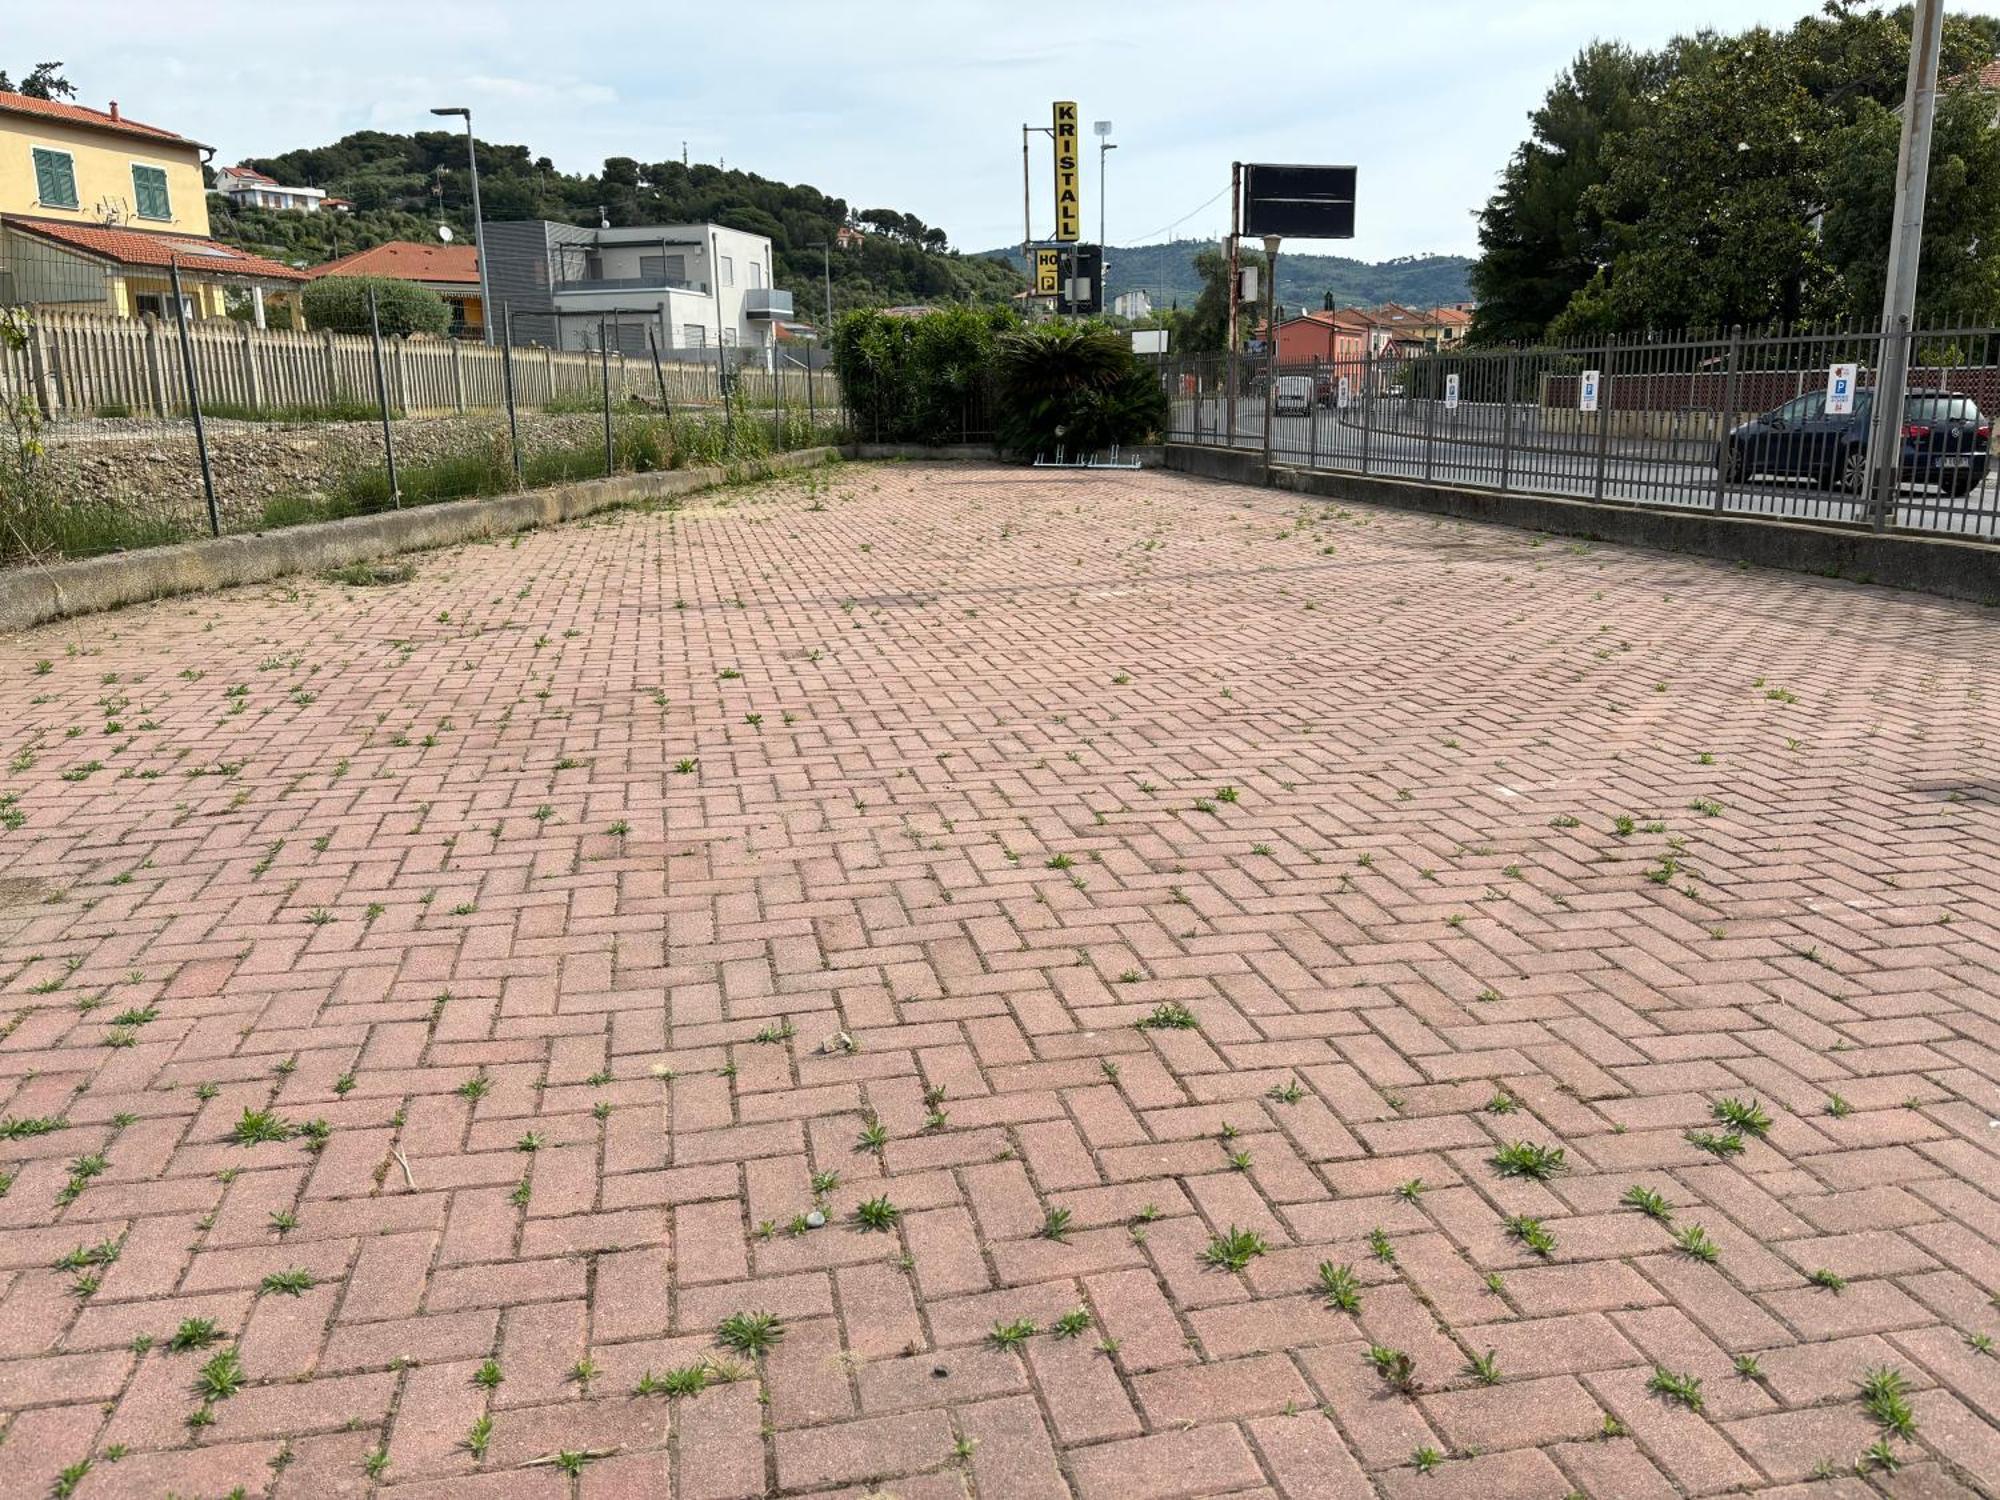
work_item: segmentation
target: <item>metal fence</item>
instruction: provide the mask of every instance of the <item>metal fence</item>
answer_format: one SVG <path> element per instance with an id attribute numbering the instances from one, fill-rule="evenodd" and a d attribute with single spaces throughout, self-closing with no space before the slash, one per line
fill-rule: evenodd
<path id="1" fill-rule="evenodd" d="M 139 327 L 147 398 L 137 405 L 114 399 L 83 406 L 51 397 L 59 379 L 75 388 L 84 378 L 74 356 L 24 308 L 0 308 L 0 566 L 16 566 L 359 514 L 610 474 L 739 460 L 844 438 L 849 422 L 835 374 L 741 348 L 681 379 L 664 360 L 623 358 L 602 346 L 588 357 L 506 346 L 463 353 L 491 355 L 491 366 L 457 364 L 454 345 L 441 346 L 455 370 L 478 369 L 483 379 L 459 384 L 463 402 L 430 403 L 402 339 L 343 336 L 335 370 L 306 400 L 283 383 L 245 389 L 240 364 L 233 377 L 202 358 L 205 337 L 242 349 L 235 326 L 209 327 L 184 317 Z"/>
<path id="2" fill-rule="evenodd" d="M 1870 418 L 1885 336 L 1853 328 L 1631 339 L 1540 349 L 1385 350 L 1344 360 L 1270 361 L 1262 356 L 1200 356 L 1164 361 L 1172 442 L 1256 450 L 1272 463 L 1627 505 L 1692 508 L 1802 522 L 1890 528 L 2000 542 L 2000 471 L 1993 463 L 1993 415 L 2000 405 L 2000 330 L 1946 327 L 1891 336 L 1911 339 L 1909 393 L 1899 430 L 1893 498 L 1882 504 L 1868 481 L 1876 469 Z M 1851 410 L 1828 409 L 1830 371 L 1855 366 Z"/>

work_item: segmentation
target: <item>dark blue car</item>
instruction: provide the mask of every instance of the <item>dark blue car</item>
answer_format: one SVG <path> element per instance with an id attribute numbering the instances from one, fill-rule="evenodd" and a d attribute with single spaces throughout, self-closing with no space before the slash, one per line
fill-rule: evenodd
<path id="1" fill-rule="evenodd" d="M 1874 391 L 1858 390 L 1852 414 L 1827 414 L 1824 390 L 1811 391 L 1732 430 L 1727 457 L 1729 479 L 1740 481 L 1759 476 L 1808 479 L 1825 488 L 1839 487 L 1857 493 L 1866 486 L 1867 447 Z M 1991 423 L 1969 396 L 1944 390 L 1922 389 L 1907 392 L 1902 429 L 1901 478 L 1904 483 L 1937 485 L 1946 495 L 1964 496 L 1982 481 L 1988 468 Z"/>

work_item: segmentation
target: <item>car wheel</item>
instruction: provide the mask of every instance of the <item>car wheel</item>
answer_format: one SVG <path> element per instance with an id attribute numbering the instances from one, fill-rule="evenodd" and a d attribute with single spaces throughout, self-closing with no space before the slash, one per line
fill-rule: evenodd
<path id="1" fill-rule="evenodd" d="M 1955 499 L 1962 498 L 1969 494 L 1973 486 L 1973 476 L 1969 470 L 1958 470 L 1944 473 L 1939 487 L 1945 496 Z"/>
<path id="2" fill-rule="evenodd" d="M 1867 476 L 1867 462 L 1865 450 L 1858 447 L 1848 451 L 1841 463 L 1839 480 L 1840 488 L 1849 493 L 1858 495 L 1865 489 Z"/>

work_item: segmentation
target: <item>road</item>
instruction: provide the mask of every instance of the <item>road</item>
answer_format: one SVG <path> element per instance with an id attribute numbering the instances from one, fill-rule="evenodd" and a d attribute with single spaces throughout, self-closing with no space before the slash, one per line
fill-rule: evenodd
<path id="1" fill-rule="evenodd" d="M 1273 454 L 1275 462 L 1362 473 L 1371 475 L 1685 509 L 1716 509 L 1718 489 L 1713 442 L 1704 438 L 1619 439 L 1606 442 L 1601 490 L 1598 478 L 1598 440 L 1594 434 L 1540 431 L 1540 408 L 1518 408 L 1512 448 L 1503 440 L 1504 408 L 1467 404 L 1449 412 L 1440 404 L 1383 398 L 1364 414 L 1361 406 L 1274 419 Z M 1963 498 L 1949 498 L 1933 486 L 1905 486 L 1899 495 L 1895 526 L 1913 530 L 2000 540 L 2000 469 L 1992 469 L 1979 488 Z M 1866 505 L 1859 497 L 1801 480 L 1760 479 L 1726 486 L 1721 509 L 1729 513 L 1779 516 L 1809 521 L 1866 522 Z M 1221 399 L 1174 401 L 1174 433 L 1221 447 L 1227 413 Z M 1248 398 L 1238 402 L 1235 446 L 1262 451 L 1262 403 Z"/>

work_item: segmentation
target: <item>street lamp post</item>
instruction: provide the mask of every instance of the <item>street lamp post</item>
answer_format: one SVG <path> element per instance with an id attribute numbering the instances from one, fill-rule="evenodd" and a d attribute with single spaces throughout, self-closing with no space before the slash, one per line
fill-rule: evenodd
<path id="1" fill-rule="evenodd" d="M 1114 126 L 1111 120 L 1100 120 L 1093 123 L 1093 130 L 1099 139 L 1100 153 L 1099 187 L 1100 209 L 1099 303 L 1101 307 L 1109 306 L 1105 296 L 1108 291 L 1108 247 L 1105 236 L 1107 185 L 1106 170 L 1108 150 L 1118 148 L 1108 140 Z"/>
<path id="2" fill-rule="evenodd" d="M 481 210 L 478 171 L 471 113 L 469 107 L 435 107 L 430 111 L 434 116 L 463 117 L 467 136 L 476 249 L 481 296 L 481 329 L 483 342 L 492 344 L 492 304 L 488 282 L 488 270 L 483 237 L 483 216 Z"/>

